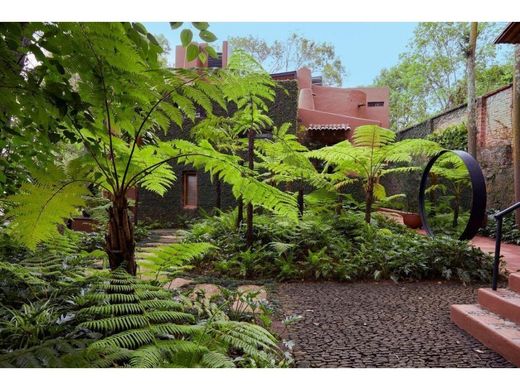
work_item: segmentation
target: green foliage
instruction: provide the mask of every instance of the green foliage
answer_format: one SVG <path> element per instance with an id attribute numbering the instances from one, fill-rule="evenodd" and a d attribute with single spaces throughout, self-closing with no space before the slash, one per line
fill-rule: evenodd
<path id="1" fill-rule="evenodd" d="M 64 222 L 64 220 L 77 214 L 77 208 L 85 204 L 82 197 L 88 193 L 83 180 L 77 179 L 72 175 L 68 175 L 61 169 L 55 166 L 48 166 L 46 170 L 32 173 L 36 183 L 24 183 L 17 193 L 8 197 L 6 202 L 12 202 L 16 205 L 9 210 L 6 216 L 14 221 L 10 227 L 14 232 L 13 236 L 22 243 L 26 244 L 28 248 L 34 250 L 39 242 L 49 240 L 58 234 L 56 226 Z"/>
<path id="2" fill-rule="evenodd" d="M 253 323 L 244 323 L 232 320 L 216 305 L 209 311 L 181 295 L 176 295 L 150 282 L 139 280 L 120 269 L 110 273 L 104 271 L 98 272 L 88 266 L 103 252 L 86 253 L 77 251 L 82 235 L 66 230 L 63 236 L 58 236 L 16 262 L 0 261 L 0 289 L 0 367 L 203 367 L 272 366 L 283 364 L 281 355 L 271 334 Z M 190 245 L 180 244 L 175 249 L 169 248 L 170 253 L 177 252 L 177 259 L 195 256 L 210 246 L 203 244 L 193 244 L 189 253 L 182 253 L 182 248 L 189 249 Z"/>
<path id="3" fill-rule="evenodd" d="M 508 215 L 503 218 L 502 229 L 502 241 L 518 245 L 520 245 L 520 228 L 515 224 L 514 212 L 513 214 Z M 492 216 L 500 210 L 491 209 L 487 211 L 487 225 L 479 230 L 479 234 L 490 237 L 495 238 L 496 236 L 496 219 Z"/>
<path id="4" fill-rule="evenodd" d="M 440 148 L 435 142 L 421 139 L 408 139 L 396 142 L 396 135 L 393 131 L 373 125 L 365 125 L 357 128 L 351 142 L 347 140 L 334 145 L 311 151 L 307 153 L 308 157 L 325 161 L 324 175 L 336 189 L 340 189 L 355 181 L 362 181 L 366 197 L 366 209 L 365 218 L 369 223 L 373 200 L 382 200 L 387 197 L 385 188 L 380 182 L 380 177 L 393 173 L 412 172 L 420 169 L 419 167 L 410 165 L 414 157 L 431 156 L 438 152 Z M 330 165 L 335 169 L 332 174 L 327 173 Z"/>
<path id="5" fill-rule="evenodd" d="M 441 131 L 433 133 L 428 135 L 426 139 L 430 140 L 439 144 L 442 148 L 450 150 L 458 150 L 467 151 L 467 128 L 465 123 L 460 123 L 460 124 L 449 126 Z"/>
<path id="6" fill-rule="evenodd" d="M 196 312 L 190 313 L 183 302 L 173 300 L 170 293 L 158 287 L 153 287 L 150 283 L 137 280 L 122 270 L 117 270 L 101 285 L 95 288 L 83 299 L 86 303 L 79 313 L 80 318 L 91 318 L 78 326 L 96 332 L 100 332 L 102 336 L 87 348 L 86 355 L 90 360 L 90 365 L 97 366 L 105 361 L 105 347 L 117 352 L 123 359 L 116 363 L 137 367 L 235 367 L 234 359 L 230 355 L 232 350 L 244 359 L 252 359 L 259 364 L 270 364 L 272 360 L 276 360 L 277 348 L 273 336 L 258 326 L 252 324 L 229 321 L 222 317 L 196 318 Z"/>
<path id="7" fill-rule="evenodd" d="M 113 210 L 110 226 L 118 226 L 113 215 L 125 212 L 128 205 L 124 199 L 127 189 L 138 186 L 161 195 L 177 180 L 169 162 L 187 163 L 204 170 L 231 186 L 234 196 L 256 205 L 292 218 L 297 217 L 295 198 L 260 180 L 257 172 L 251 172 L 241 166 L 242 158 L 222 153 L 217 141 L 215 147 L 203 136 L 197 144 L 186 141 L 162 141 L 157 134 L 161 129 L 166 131 L 172 122 L 181 125 L 187 120 L 195 120 L 197 108 L 202 108 L 208 117 L 214 119 L 212 112 L 215 104 L 226 110 L 228 105 L 234 105 L 237 109 L 230 120 L 234 139 L 250 129 L 260 131 L 271 126 L 273 121 L 265 114 L 269 108 L 267 103 L 274 100 L 274 82 L 254 59 L 237 49 L 230 58 L 227 69 L 218 71 L 175 70 L 160 68 L 158 56 L 162 49 L 154 38 L 138 23 L 62 23 L 40 25 L 42 36 L 31 47 L 31 51 L 43 65 L 50 61 L 49 55 L 58 62 L 64 78 L 74 80 L 63 85 L 64 95 L 74 92 L 69 101 L 61 102 L 66 115 L 60 117 L 58 126 L 83 148 L 77 157 L 63 163 L 63 167 L 48 162 L 39 169 L 51 173 L 46 181 L 25 183 L 20 193 L 8 198 L 14 208 L 9 212 L 11 234 L 31 248 L 55 235 L 55 226 L 74 214 L 83 203 L 86 182 L 109 192 Z M 119 241 L 133 242 L 132 229 L 124 229 L 125 237 L 118 238 L 111 227 L 108 231 L 108 253 L 129 247 Z M 205 24 L 196 24 L 206 40 L 213 40 Z M 190 34 L 185 30 L 182 34 L 187 45 Z M 131 260 L 132 254 L 124 252 L 121 257 Z"/>
<path id="8" fill-rule="evenodd" d="M 241 278 L 275 278 L 281 280 L 310 280 L 314 279 L 335 280 L 392 279 L 396 280 L 455 279 L 464 282 L 487 282 L 491 274 L 492 258 L 464 242 L 444 237 L 431 239 L 376 215 L 370 224 L 364 223 L 361 212 L 351 211 L 338 215 L 332 215 L 329 208 L 327 212 L 318 212 L 312 207 L 308 208 L 301 221 L 296 224 L 277 217 L 262 215 L 256 216 L 254 222 L 255 242 L 249 251 L 245 244 L 245 231 L 235 230 L 233 213 L 209 217 L 193 225 L 186 237 L 187 242 L 209 241 L 220 249 L 207 253 L 203 259 L 195 262 L 196 269 L 211 270 L 214 274 Z"/>
<path id="9" fill-rule="evenodd" d="M 391 127 L 397 131 L 426 119 L 434 113 L 443 111 L 466 102 L 466 53 L 469 43 L 469 23 L 452 23 L 424 22 L 418 24 L 405 52 L 401 53 L 399 63 L 391 68 L 383 69 L 374 81 L 374 85 L 390 87 L 390 105 Z M 510 82 L 508 65 L 497 61 L 496 46 L 493 42 L 502 26 L 496 23 L 479 23 L 476 58 L 476 87 L 478 95 L 486 93 Z"/>
<path id="10" fill-rule="evenodd" d="M 168 276 L 170 280 L 179 274 L 191 268 L 188 263 L 210 251 L 216 247 L 207 243 L 194 243 L 190 244 L 184 243 L 172 243 L 174 244 L 165 245 L 143 251 L 143 255 L 144 259 L 139 262 L 144 271 L 140 274 L 148 274 L 155 275 L 156 281 L 162 275 Z"/>

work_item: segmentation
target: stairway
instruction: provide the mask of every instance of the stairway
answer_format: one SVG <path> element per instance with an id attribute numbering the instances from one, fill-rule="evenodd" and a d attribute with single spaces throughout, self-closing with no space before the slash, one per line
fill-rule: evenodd
<path id="1" fill-rule="evenodd" d="M 451 318 L 454 323 L 480 341 L 484 345 L 500 354 L 516 366 L 520 368 L 520 272 L 510 274 L 508 288 L 493 290 L 489 288 L 482 288 L 478 290 L 478 304 L 472 305 L 451 305 Z"/>

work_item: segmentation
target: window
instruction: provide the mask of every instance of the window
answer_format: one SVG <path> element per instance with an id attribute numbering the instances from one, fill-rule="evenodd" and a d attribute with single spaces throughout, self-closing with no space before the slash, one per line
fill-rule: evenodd
<path id="1" fill-rule="evenodd" d="M 197 182 L 197 176 L 196 172 L 183 172 L 183 208 L 196 208 L 198 199 Z"/>
<path id="2" fill-rule="evenodd" d="M 384 106 L 384 102 L 380 101 L 375 101 L 373 102 L 368 102 L 368 107 L 380 107 Z"/>

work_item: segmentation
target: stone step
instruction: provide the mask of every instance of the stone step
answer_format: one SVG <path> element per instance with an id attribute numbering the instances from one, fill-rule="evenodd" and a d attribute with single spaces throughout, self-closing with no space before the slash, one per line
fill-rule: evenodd
<path id="1" fill-rule="evenodd" d="M 483 308 L 479 305 L 451 305 L 451 319 L 455 324 L 478 340 L 489 348 L 495 351 L 520 368 L 520 327 L 519 325 Z"/>
<path id="2" fill-rule="evenodd" d="M 490 288 L 480 288 L 478 291 L 478 303 L 484 308 L 520 325 L 520 294 L 517 293 L 508 289 L 498 289 L 494 291 Z"/>
<path id="3" fill-rule="evenodd" d="M 509 276 L 508 287 L 509 289 L 518 293 L 520 293 L 520 273 L 511 273 Z"/>

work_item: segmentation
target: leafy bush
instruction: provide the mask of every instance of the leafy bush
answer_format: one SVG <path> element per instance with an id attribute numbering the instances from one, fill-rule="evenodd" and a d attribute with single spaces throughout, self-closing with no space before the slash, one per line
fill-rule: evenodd
<path id="1" fill-rule="evenodd" d="M 62 235 L 13 261 L 0 260 L 0 367 L 272 367 L 288 364 L 277 346 L 277 341 L 265 328 L 229 315 L 214 303 L 207 307 L 180 294 L 164 290 L 154 282 L 139 280 L 120 269 L 111 272 L 97 271 L 89 266 L 97 256 L 106 256 L 101 250 L 90 253 L 78 250 L 81 234 L 65 230 Z"/>
<path id="2" fill-rule="evenodd" d="M 502 241 L 518 245 L 520 245 L 520 229 L 516 226 L 514 212 L 504 217 L 502 225 Z M 496 219 L 492 216 L 500 210 L 490 209 L 492 210 L 488 210 L 488 214 L 487 225 L 479 230 L 479 234 L 490 237 L 495 238 L 496 236 Z"/>
<path id="3" fill-rule="evenodd" d="M 320 216 L 306 213 L 302 221 L 295 223 L 271 216 L 261 215 L 255 218 L 255 240 L 252 248 L 246 248 L 244 228 L 235 229 L 235 213 L 223 213 L 217 216 L 207 218 L 195 224 L 185 237 L 188 242 L 209 242 L 220 249 L 208 253 L 195 263 L 196 271 L 242 278 L 276 278 L 280 280 L 317 279 L 340 280 L 383 279 L 406 280 L 435 279 L 457 279 L 465 283 L 490 280 L 492 260 L 490 256 L 466 243 L 445 237 L 429 238 L 378 216 L 369 224 L 364 223 L 362 212 L 351 211 L 340 215 Z"/>
<path id="4" fill-rule="evenodd" d="M 467 151 L 467 128 L 465 123 L 462 123 L 450 126 L 445 129 L 439 132 L 433 133 L 428 135 L 427 139 L 436 142 L 444 148 L 450 150 L 460 150 Z"/>

